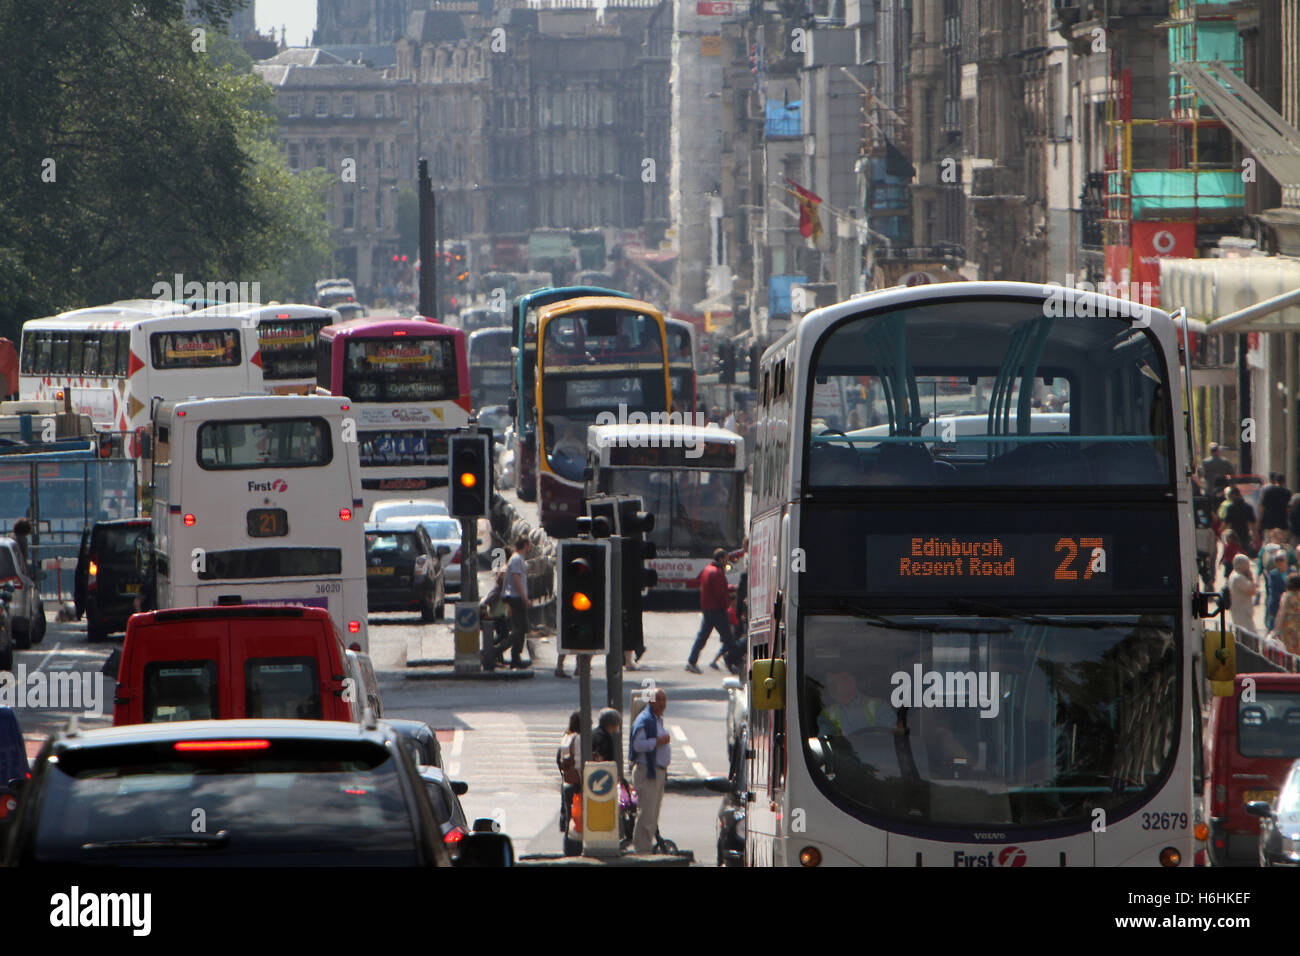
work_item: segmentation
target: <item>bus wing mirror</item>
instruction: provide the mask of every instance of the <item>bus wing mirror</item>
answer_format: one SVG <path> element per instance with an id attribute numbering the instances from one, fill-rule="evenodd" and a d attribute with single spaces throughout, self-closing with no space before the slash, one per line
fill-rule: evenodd
<path id="1" fill-rule="evenodd" d="M 589 482 L 594 478 L 594 471 L 591 465 L 587 465 L 584 469 L 583 480 Z"/>
<path id="2" fill-rule="evenodd" d="M 1232 634 L 1226 631 L 1205 631 L 1203 647 L 1205 679 L 1210 682 L 1213 695 L 1219 697 L 1231 697 L 1234 692 L 1234 679 L 1236 675 L 1235 658 L 1235 641 Z"/>
<path id="3" fill-rule="evenodd" d="M 785 661 L 780 659 L 753 660 L 750 673 L 751 705 L 755 710 L 781 710 L 785 708 Z"/>

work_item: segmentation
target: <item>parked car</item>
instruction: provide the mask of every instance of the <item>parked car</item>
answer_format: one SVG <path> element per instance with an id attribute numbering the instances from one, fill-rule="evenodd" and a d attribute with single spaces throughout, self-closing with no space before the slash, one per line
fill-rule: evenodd
<path id="1" fill-rule="evenodd" d="M 0 537 L 0 584 L 11 584 L 14 592 L 10 605 L 14 642 L 17 649 L 24 649 L 41 642 L 46 632 L 46 622 L 43 605 L 37 584 L 23 561 L 16 541 L 10 537 Z"/>
<path id="2" fill-rule="evenodd" d="M 1300 759 L 1292 764 L 1280 791 L 1274 801 L 1252 801 L 1246 805 L 1246 811 L 1261 821 L 1258 849 L 1260 867 L 1285 866 L 1300 866 Z"/>
<path id="3" fill-rule="evenodd" d="M 470 833 L 468 821 L 458 798 L 469 790 L 466 782 L 449 780 L 442 769 L 434 766 L 419 766 L 418 770 L 434 808 L 435 815 L 441 821 L 440 826 L 444 842 L 453 861 L 459 857 L 460 844 Z"/>
<path id="4" fill-rule="evenodd" d="M 87 642 L 102 641 L 113 633 L 125 631 L 127 620 L 134 611 L 134 603 L 144 583 L 144 574 L 139 566 L 138 557 L 142 546 L 147 547 L 151 524 L 149 519 L 131 518 L 96 523 L 83 533 L 74 581 L 74 606 L 79 619 L 84 614 L 87 624 Z"/>
<path id="5" fill-rule="evenodd" d="M 17 808 L 17 797 L 11 790 L 10 781 L 25 780 L 31 774 L 26 752 L 26 745 L 14 709 L 0 706 L 0 838 L 4 835 L 10 820 Z M 0 839 L 1 847 L 4 840 Z"/>
<path id="6" fill-rule="evenodd" d="M 326 608 L 241 605 L 162 610 L 135 615 L 129 620 L 118 671 L 113 725 L 253 717 L 357 721 L 368 699 L 367 679 L 349 659 L 343 641 Z M 344 679 L 351 675 L 356 683 L 356 694 L 348 701 Z"/>
<path id="7" fill-rule="evenodd" d="M 1272 803 L 1295 760 L 1300 757 L 1300 674 L 1280 673 L 1237 674 L 1231 696 L 1213 698 L 1205 734 L 1205 795 L 1210 833 L 1209 860 L 1211 865 L 1252 864 L 1258 856 L 1259 820 L 1247 811 L 1247 805 L 1254 802 Z M 1242 700 L 1247 680 L 1252 681 L 1250 700 Z"/>
<path id="8" fill-rule="evenodd" d="M 418 610 L 424 623 L 443 619 L 445 608 L 445 577 L 440 555 L 425 529 L 417 522 L 408 528 L 385 523 L 365 525 L 365 538 L 368 610 L 372 612 Z"/>
<path id="9" fill-rule="evenodd" d="M 746 746 L 747 730 L 742 726 L 730 745 L 730 769 L 728 777 L 710 777 L 706 782 L 707 788 L 724 795 L 717 814 L 717 866 L 743 866 L 745 862 L 746 824 L 748 801 L 748 794 L 746 790 L 747 768 Z"/>
<path id="10" fill-rule="evenodd" d="M 422 766 L 442 767 L 441 748 L 435 732 L 426 722 L 412 719 L 392 718 L 385 718 L 385 722 L 396 731 L 417 765 Z"/>
<path id="11" fill-rule="evenodd" d="M 449 516 L 449 510 L 445 501 L 433 499 L 392 499 L 375 502 L 372 507 L 366 523 L 377 523 L 396 518 L 405 518 L 433 516 Z"/>
<path id="12" fill-rule="evenodd" d="M 462 540 L 462 522 L 455 518 L 425 515 L 420 517 L 392 518 L 383 522 L 382 528 L 396 530 L 412 530 L 418 526 L 425 530 L 442 565 L 445 591 L 459 592 L 461 588 Z"/>
<path id="13" fill-rule="evenodd" d="M 385 725 L 295 720 L 240 720 L 179 722 L 61 733 L 46 743 L 26 784 L 21 787 L 18 811 L 3 858 L 6 865 L 177 866 L 447 866 L 452 862 L 425 786 L 393 730 Z M 514 855 L 508 836 L 473 832 L 461 842 L 458 863 L 463 866 L 510 865 Z M 195 808 L 202 808 L 208 828 L 195 827 Z"/>

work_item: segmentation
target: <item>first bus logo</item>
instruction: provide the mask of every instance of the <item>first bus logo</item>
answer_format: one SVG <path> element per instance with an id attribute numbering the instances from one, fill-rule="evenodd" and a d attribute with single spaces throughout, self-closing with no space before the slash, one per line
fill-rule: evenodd
<path id="1" fill-rule="evenodd" d="M 248 481 L 248 492 L 285 492 L 287 489 L 287 482 L 283 479 L 275 479 L 275 480 L 262 482 L 252 481 Z"/>
<path id="2" fill-rule="evenodd" d="M 995 853 L 991 850 L 985 852 L 971 853 L 960 850 L 954 851 L 954 857 L 953 866 L 958 867 L 1022 867 L 1026 865 L 1027 856 L 1024 850 L 1017 846 L 1013 845 L 1004 847 Z"/>

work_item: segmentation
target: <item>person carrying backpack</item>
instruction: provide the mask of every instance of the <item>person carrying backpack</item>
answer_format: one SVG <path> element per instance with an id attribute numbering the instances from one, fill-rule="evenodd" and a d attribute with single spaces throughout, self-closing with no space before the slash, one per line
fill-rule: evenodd
<path id="1" fill-rule="evenodd" d="M 575 795 L 580 791 L 582 762 L 580 753 L 581 745 L 580 741 L 581 715 L 579 711 L 574 711 L 571 715 L 566 733 L 562 737 L 556 756 L 557 765 L 562 779 L 560 826 L 561 833 L 567 833 Z"/>

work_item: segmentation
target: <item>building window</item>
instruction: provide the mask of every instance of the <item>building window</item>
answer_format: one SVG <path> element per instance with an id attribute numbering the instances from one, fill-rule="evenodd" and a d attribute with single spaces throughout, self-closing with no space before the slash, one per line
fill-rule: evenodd
<path id="1" fill-rule="evenodd" d="M 355 114 L 355 99 L 353 95 L 343 95 L 342 100 L 342 115 L 345 117 L 353 117 Z"/>
<path id="2" fill-rule="evenodd" d="M 376 142 L 374 145 L 374 161 L 377 175 L 382 175 L 383 169 L 383 147 L 382 143 Z"/>
<path id="3" fill-rule="evenodd" d="M 291 170 L 298 170 L 300 167 L 301 155 L 300 145 L 296 143 L 290 143 L 288 146 L 288 165 Z"/>
<path id="4" fill-rule="evenodd" d="M 327 164 L 327 158 L 324 146 L 319 146 L 316 148 L 315 159 L 315 166 L 318 168 L 325 168 Z"/>
<path id="5" fill-rule="evenodd" d="M 382 117 L 385 115 L 384 110 L 384 99 L 382 95 L 376 95 L 374 99 L 374 115 L 377 117 Z"/>
<path id="6" fill-rule="evenodd" d="M 383 195 L 382 190 L 376 193 L 375 212 L 375 224 L 377 229 L 384 229 Z"/>
<path id="7" fill-rule="evenodd" d="M 288 96 L 287 105 L 288 117 L 299 117 L 301 114 L 301 98 L 297 95 Z"/>
<path id="8" fill-rule="evenodd" d="M 321 95 L 317 95 L 314 100 L 314 112 L 317 117 L 323 117 L 328 116 L 328 97 Z"/>
<path id="9" fill-rule="evenodd" d="M 355 222 L 355 193 L 349 189 L 343 196 L 343 217 L 342 228 L 346 230 L 353 230 Z"/>

